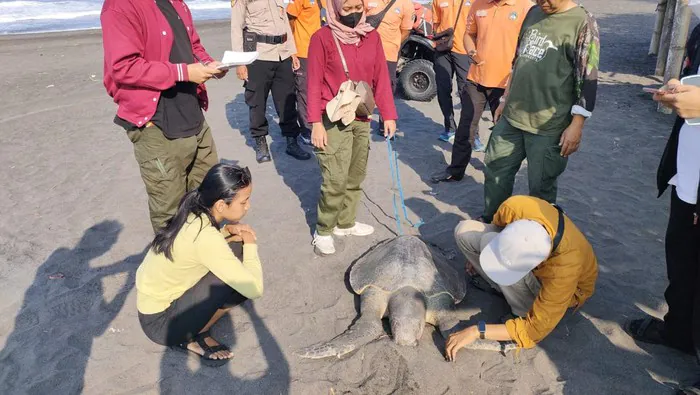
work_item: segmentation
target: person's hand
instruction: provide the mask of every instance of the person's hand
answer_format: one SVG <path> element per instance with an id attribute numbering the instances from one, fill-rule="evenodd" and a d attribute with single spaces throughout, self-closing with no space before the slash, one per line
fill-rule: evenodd
<path id="1" fill-rule="evenodd" d="M 228 72 L 228 70 L 221 70 L 217 68 L 222 64 L 222 63 L 218 61 L 213 61 L 207 64 L 207 66 L 209 66 L 218 70 L 218 73 L 217 73 L 213 75 L 217 78 L 223 78 Z"/>
<path id="2" fill-rule="evenodd" d="M 566 128 L 562 134 L 559 144 L 561 148 L 561 156 L 565 158 L 574 153 L 578 150 L 580 145 L 583 127 L 583 121 L 581 116 L 575 116 L 570 125 Z"/>
<path id="3" fill-rule="evenodd" d="M 505 102 L 503 101 L 504 102 L 500 102 L 495 112 L 494 113 L 494 124 L 498 122 L 502 115 L 504 108 Z"/>
<path id="4" fill-rule="evenodd" d="M 248 80 L 248 71 L 247 66 L 243 65 L 244 66 L 238 66 L 236 70 L 237 77 L 241 80 L 246 81 Z"/>
<path id="5" fill-rule="evenodd" d="M 301 65 L 299 59 L 296 55 L 292 55 L 292 67 L 293 71 L 296 71 L 300 69 L 301 67 Z"/>
<path id="6" fill-rule="evenodd" d="M 486 62 L 485 60 L 480 58 L 479 54 L 475 51 L 473 53 L 469 55 L 474 65 L 479 66 L 483 66 Z"/>
<path id="7" fill-rule="evenodd" d="M 466 261 L 466 270 L 467 274 L 473 277 L 474 276 L 478 275 L 478 273 L 471 262 L 470 261 Z"/>
<path id="8" fill-rule="evenodd" d="M 321 150 L 324 150 L 328 143 L 328 139 L 327 132 L 324 127 L 322 123 L 318 122 L 312 124 L 312 130 L 311 139 L 313 146 Z"/>
<path id="9" fill-rule="evenodd" d="M 681 118 L 688 119 L 696 118 L 700 117 L 700 87 L 689 85 L 678 85 L 673 89 L 669 89 L 669 93 L 655 95 L 654 99 L 675 111 Z"/>
<path id="10" fill-rule="evenodd" d="M 226 224 L 225 229 L 232 235 L 226 241 L 241 241 L 245 244 L 255 244 L 257 239 L 256 235 L 254 231 L 249 225 L 241 224 Z"/>
<path id="11" fill-rule="evenodd" d="M 663 96 L 667 95 L 669 93 L 673 93 L 677 87 L 681 85 L 679 80 L 675 79 L 670 79 L 668 83 L 660 88 L 658 92 L 653 94 L 653 100 L 659 102 L 663 100 Z"/>
<path id="12" fill-rule="evenodd" d="M 187 65 L 189 81 L 198 84 L 202 84 L 214 76 L 214 75 L 220 71 L 213 67 L 201 64 L 202 63 L 193 63 Z"/>
<path id="13" fill-rule="evenodd" d="M 447 361 L 454 362 L 457 354 L 459 350 L 475 342 L 479 337 L 479 333 L 476 326 L 472 326 L 461 331 L 452 334 L 448 337 L 445 350 L 445 357 Z"/>
<path id="14" fill-rule="evenodd" d="M 384 123 L 384 137 L 389 139 L 393 138 L 396 132 L 396 121 L 394 120 L 385 120 Z"/>

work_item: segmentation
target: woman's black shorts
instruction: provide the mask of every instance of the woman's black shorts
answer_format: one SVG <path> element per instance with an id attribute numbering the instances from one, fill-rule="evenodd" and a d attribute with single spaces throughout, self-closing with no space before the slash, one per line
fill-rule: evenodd
<path id="1" fill-rule="evenodd" d="M 248 299 L 226 284 L 210 272 L 170 305 L 165 311 L 154 314 L 145 314 L 139 313 L 139 320 L 142 328 L 147 337 L 158 344 L 166 346 L 178 345 L 189 341 L 200 332 L 209 321 L 217 310 L 232 307 L 244 302 Z"/>

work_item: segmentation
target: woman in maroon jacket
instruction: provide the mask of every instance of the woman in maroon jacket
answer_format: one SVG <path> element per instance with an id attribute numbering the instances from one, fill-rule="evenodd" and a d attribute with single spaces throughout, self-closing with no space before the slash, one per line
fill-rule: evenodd
<path id="1" fill-rule="evenodd" d="M 395 132 L 397 115 L 394 103 L 390 80 L 380 37 L 366 21 L 365 8 L 362 0 L 327 0 L 327 24 L 313 35 L 310 43 L 308 61 L 308 120 L 312 125 L 312 142 L 315 147 L 323 179 L 318 207 L 318 219 L 313 244 L 317 253 L 327 255 L 335 253 L 333 234 L 337 236 L 367 236 L 374 232 L 373 226 L 355 222 L 357 208 L 361 195 L 361 184 L 365 177 L 369 150 L 370 118 L 357 118 L 347 126 L 340 122 L 331 122 L 325 113 L 326 104 L 335 97 L 341 84 L 347 80 L 335 40 L 338 40 L 348 67 L 349 78 L 355 81 L 366 81 L 372 88 L 376 103 L 384 120 L 384 136 L 391 139 Z"/>

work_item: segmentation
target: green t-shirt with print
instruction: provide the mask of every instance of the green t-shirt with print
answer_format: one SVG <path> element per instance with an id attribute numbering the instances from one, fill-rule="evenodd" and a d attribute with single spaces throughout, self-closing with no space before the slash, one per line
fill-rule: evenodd
<path id="1" fill-rule="evenodd" d="M 597 85 L 597 74 L 599 54 L 599 41 L 597 24 L 593 18 L 584 8 L 577 6 L 564 12 L 550 15 L 542 11 L 540 7 L 535 6 L 527 15 L 522 27 L 508 96 L 503 115 L 513 126 L 527 132 L 551 136 L 561 134 L 572 121 L 572 108 L 576 107 L 589 116 L 594 107 Z"/>

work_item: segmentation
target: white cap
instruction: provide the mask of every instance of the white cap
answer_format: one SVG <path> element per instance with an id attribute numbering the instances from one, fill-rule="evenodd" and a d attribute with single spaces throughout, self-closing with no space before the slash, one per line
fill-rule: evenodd
<path id="1" fill-rule="evenodd" d="M 537 222 L 530 220 L 519 220 L 510 224 L 501 232 L 480 252 L 480 264 L 484 272 L 491 280 L 500 285 L 507 286 L 513 285 L 548 258 L 552 248 L 552 240 L 544 226 Z"/>

